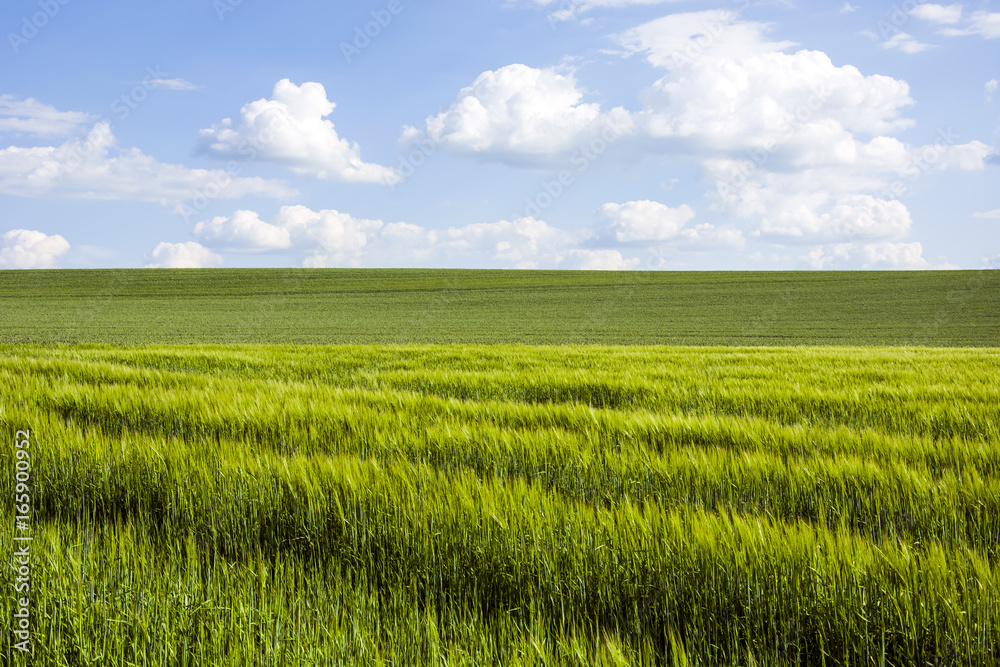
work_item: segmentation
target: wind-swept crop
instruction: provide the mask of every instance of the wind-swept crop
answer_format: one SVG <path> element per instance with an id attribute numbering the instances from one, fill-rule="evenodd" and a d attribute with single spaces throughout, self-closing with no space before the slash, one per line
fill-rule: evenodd
<path id="1" fill-rule="evenodd" d="M 415 346 L 124 348 L 6 347 L 0 357 L 0 432 L 31 428 L 33 439 L 35 665 L 421 664 L 992 665 L 1000 658 L 1000 355 L 992 350 L 798 348 L 772 349 Z M 13 593 L 5 591 L 0 630 L 9 637 Z M 0 443 L 0 461 L 15 460 L 9 437 Z M 0 495 L 13 496 L 12 478 L 0 476 Z M 0 554 L 9 563 L 12 543 L 4 531 Z M 4 644 L 4 664 L 19 658 Z"/>

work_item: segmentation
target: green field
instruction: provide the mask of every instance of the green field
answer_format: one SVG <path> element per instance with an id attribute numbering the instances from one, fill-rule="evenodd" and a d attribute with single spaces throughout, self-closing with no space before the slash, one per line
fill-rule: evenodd
<path id="1" fill-rule="evenodd" d="M 34 665 L 775 665 L 1000 665 L 1000 298 L 994 272 L 850 273 L 661 273 L 301 270 L 0 271 L 0 493 L 3 497 L 0 560 L 8 575 L 0 608 L 0 665 L 28 665 L 16 648 L 20 536 L 30 533 L 30 609 Z"/>
<path id="2" fill-rule="evenodd" d="M 997 271 L 891 272 L 632 272 L 252 269 L 0 271 L 0 343 L 202 344 L 414 344 L 473 344 L 845 345 L 994 346 L 1000 344 L 1000 283 Z"/>
<path id="3" fill-rule="evenodd" d="M 1000 350 L 908 348 L 704 348 L 557 346 L 104 347 L 5 346 L 0 353 L 0 459 L 13 470 L 15 429 L 31 428 L 32 576 L 36 665 L 633 664 L 758 665 L 994 665 L 1000 652 Z M 0 610 L 0 632 L 10 637 L 14 599 L 8 590 Z M 15 546 L 5 530 L 0 550 L 6 564 Z M 0 495 L 14 496 L 13 475 L 3 475 Z M 0 662 L 21 664 L 8 643 Z"/>

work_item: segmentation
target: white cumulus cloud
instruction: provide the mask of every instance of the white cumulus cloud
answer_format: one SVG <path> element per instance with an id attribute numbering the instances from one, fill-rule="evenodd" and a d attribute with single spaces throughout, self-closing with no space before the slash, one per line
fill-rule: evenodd
<path id="1" fill-rule="evenodd" d="M 647 91 L 645 109 L 634 117 L 639 130 L 663 141 L 664 150 L 702 155 L 707 153 L 762 148 L 772 151 L 829 153 L 831 146 L 850 141 L 855 133 L 878 135 L 911 127 L 914 121 L 902 117 L 902 110 L 912 104 L 908 83 L 883 75 L 863 75 L 855 66 L 836 66 L 824 52 L 803 50 L 785 53 L 792 43 L 767 41 L 765 24 L 741 20 L 735 12 L 716 11 L 669 15 L 625 33 L 618 38 L 631 51 L 644 54 L 651 64 L 669 71 Z"/>
<path id="2" fill-rule="evenodd" d="M 5 233 L 0 239 L 0 268 L 11 269 L 28 269 L 51 268 L 55 267 L 58 260 L 70 250 L 70 245 L 65 238 L 59 235 L 47 235 L 39 231 L 22 229 L 13 229 Z"/>
<path id="3" fill-rule="evenodd" d="M 551 68 L 539 69 L 513 63 L 494 71 L 485 71 L 469 86 L 460 91 L 455 102 L 439 114 L 426 118 L 424 129 L 406 128 L 401 139 L 402 143 L 423 137 L 451 153 L 504 162 L 518 166 L 536 166 L 549 164 L 598 139 L 610 143 L 632 132 L 630 114 L 620 106 L 603 113 L 599 104 L 583 102 L 583 94 L 571 75 L 564 75 Z"/>
<path id="4" fill-rule="evenodd" d="M 824 52 L 792 49 L 795 44 L 769 39 L 769 25 L 747 20 L 731 10 L 674 13 L 618 35 L 619 42 L 630 52 L 640 54 L 667 73 L 646 92 L 643 111 L 633 114 L 638 134 L 648 136 L 647 147 L 671 155 L 691 155 L 700 161 L 707 181 L 715 183 L 712 208 L 728 216 L 752 220 L 754 238 L 778 244 L 825 245 L 819 264 L 830 263 L 835 244 L 859 245 L 851 251 L 855 262 L 889 264 L 889 259 L 868 258 L 860 248 L 877 243 L 902 243 L 913 227 L 909 211 L 898 199 L 915 181 L 932 172 L 948 169 L 975 171 L 984 169 L 992 149 L 978 140 L 960 144 L 950 130 L 935 145 L 911 146 L 890 135 L 915 125 L 904 113 L 913 103 L 908 82 L 884 75 L 864 73 L 852 65 L 835 65 Z M 926 48 L 902 32 L 886 46 L 912 52 Z M 702 233 L 731 244 L 739 245 L 738 230 L 728 229 Z M 897 246 L 877 246 L 886 251 Z"/>
<path id="5" fill-rule="evenodd" d="M 549 225 L 544 221 L 529 216 L 512 220 L 503 220 L 492 223 L 477 223 L 447 229 L 441 236 L 441 242 L 446 253 L 453 255 L 478 256 L 515 264 L 528 261 L 536 262 L 543 259 L 550 260 L 565 249 L 578 241 L 578 236 Z"/>
<path id="6" fill-rule="evenodd" d="M 309 267 L 357 265 L 360 258 L 365 254 L 370 240 L 385 226 L 381 220 L 361 219 L 336 210 L 326 210 L 314 211 L 304 206 L 288 206 L 282 208 L 275 217 L 274 224 L 287 230 L 294 245 L 307 251 L 308 255 L 303 265 Z"/>
<path id="7" fill-rule="evenodd" d="M 665 241 L 677 238 L 685 224 L 695 217 L 695 212 L 686 204 L 676 208 L 672 208 L 658 202 L 644 200 L 627 202 L 623 204 L 607 203 L 598 209 L 598 215 L 604 224 L 604 231 L 617 242 L 622 243 L 649 241 Z"/>
<path id="8" fill-rule="evenodd" d="M 311 267 L 328 266 L 354 266 L 366 254 L 368 245 L 385 226 L 382 221 L 356 218 L 346 213 L 331 209 L 315 211 L 304 206 L 283 206 L 270 222 L 263 221 L 255 211 L 238 210 L 230 216 L 220 216 L 197 224 L 194 230 L 195 238 L 211 247 L 235 252 L 254 252 L 280 250 L 294 248 L 304 255 L 303 265 Z"/>
<path id="9" fill-rule="evenodd" d="M 305 82 L 299 87 L 286 78 L 275 83 L 270 99 L 260 99 L 242 106 L 238 120 L 228 118 L 199 133 L 199 150 L 212 156 L 228 159 L 260 159 L 282 165 L 297 174 L 334 182 L 395 184 L 402 179 L 397 169 L 362 161 L 360 146 L 339 136 L 332 121 L 327 119 L 337 105 L 327 98 L 326 89 L 318 82 Z"/>
<path id="10" fill-rule="evenodd" d="M 242 210 L 199 223 L 195 228 L 195 237 L 200 243 L 166 245 L 162 253 L 194 252 L 201 248 L 227 252 L 293 251 L 298 254 L 302 265 L 309 267 L 369 266 L 408 266 L 436 264 L 474 268 L 578 268 L 624 270 L 638 267 L 640 260 L 624 257 L 619 250 L 588 247 L 589 235 L 584 231 L 567 231 L 531 217 L 485 223 L 474 223 L 442 229 L 431 229 L 404 222 L 386 223 L 380 220 L 361 219 L 336 210 L 313 210 L 303 206 L 284 206 L 269 221 L 262 220 L 255 211 Z M 707 224 L 683 229 L 676 239 L 679 245 L 697 249 L 722 242 L 729 243 L 728 230 L 718 230 Z M 165 264 L 164 259 L 154 258 L 158 263 Z"/>
<path id="11" fill-rule="evenodd" d="M 732 228 L 721 228 L 708 223 L 702 223 L 686 227 L 680 231 L 676 246 L 681 251 L 702 251 L 732 249 L 739 249 L 744 246 L 746 240 L 741 230 Z"/>
<path id="12" fill-rule="evenodd" d="M 621 271 L 637 269 L 642 262 L 639 258 L 625 258 L 619 251 L 604 249 L 600 250 L 582 249 L 572 249 L 559 258 L 558 265 L 559 269 L 590 270 Z"/>
<path id="13" fill-rule="evenodd" d="M 204 268 L 222 265 L 222 257 L 201 245 L 195 242 L 175 243 L 160 242 L 153 250 L 150 255 L 151 263 L 146 264 L 146 268 Z"/>
<path id="14" fill-rule="evenodd" d="M 813 243 L 820 239 L 896 239 L 905 237 L 911 231 L 912 219 L 906 206 L 897 200 L 884 200 L 862 194 L 840 198 L 826 211 L 820 214 L 807 200 L 797 201 L 790 199 L 764 218 L 755 234 L 767 240 L 790 243 L 800 242 Z"/>
<path id="15" fill-rule="evenodd" d="M 918 242 L 879 242 L 881 243 L 858 244 L 848 243 L 814 247 L 803 259 L 810 268 L 823 270 L 834 269 L 863 269 L 867 270 L 888 269 L 911 270 L 935 268 L 923 257 L 923 245 Z"/>
<path id="16" fill-rule="evenodd" d="M 190 169 L 181 165 L 163 163 L 135 148 L 120 149 L 108 123 L 96 123 L 86 137 L 71 139 L 58 146 L 32 147 L 11 146 L 0 151 L 0 192 L 22 196 L 37 197 L 53 195 L 89 199 L 147 201 L 167 205 L 186 200 L 215 183 L 220 198 L 235 199 L 251 194 L 279 197 L 293 196 L 297 192 L 281 182 L 267 179 L 234 177 L 222 170 Z"/>
<path id="17" fill-rule="evenodd" d="M 224 246 L 231 250 L 240 251 L 263 251 L 287 248 L 291 246 L 291 233 L 287 227 L 275 225 L 261 220 L 256 212 L 247 210 L 238 210 L 230 216 L 218 216 L 209 221 L 200 222 L 195 226 L 194 233 L 197 238 L 210 244 Z"/>

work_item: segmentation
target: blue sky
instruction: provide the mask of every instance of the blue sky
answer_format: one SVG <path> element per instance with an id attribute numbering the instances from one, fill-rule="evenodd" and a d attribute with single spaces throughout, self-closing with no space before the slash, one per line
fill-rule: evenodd
<path id="1" fill-rule="evenodd" d="M 897 269 L 1000 267 L 1000 8 L 983 1 L 953 4 L 665 0 L 378 0 L 347 3 L 211 0 L 158 3 L 13 0 L 0 8 L 0 268 L 263 266 L 656 269 Z"/>

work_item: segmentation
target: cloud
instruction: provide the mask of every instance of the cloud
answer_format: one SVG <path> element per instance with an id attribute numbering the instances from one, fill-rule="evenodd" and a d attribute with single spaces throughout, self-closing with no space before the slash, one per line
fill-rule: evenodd
<path id="1" fill-rule="evenodd" d="M 705 176 L 715 182 L 714 209 L 727 215 L 756 221 L 755 235 L 776 243 L 810 243 L 882 238 L 898 240 L 910 232 L 910 217 L 904 205 L 896 199 L 929 173 L 948 169 L 979 171 L 985 169 L 992 148 L 978 141 L 949 146 L 944 138 L 937 144 L 914 147 L 890 137 L 878 137 L 864 144 L 853 139 L 824 155 L 808 156 L 808 160 L 780 170 L 768 170 L 769 163 L 732 159 L 702 160 Z"/>
<path id="2" fill-rule="evenodd" d="M 912 219 L 906 206 L 897 200 L 882 200 L 869 195 L 860 194 L 841 197 L 821 215 L 807 200 L 797 201 L 791 197 L 773 210 L 769 210 L 754 235 L 770 241 L 786 243 L 806 242 L 813 243 L 821 239 L 897 239 L 905 237 L 911 231 Z"/>
<path id="3" fill-rule="evenodd" d="M 882 134 L 911 127 L 914 121 L 901 117 L 902 110 L 913 103 L 906 82 L 879 75 L 864 76 L 855 66 L 835 66 L 826 54 L 816 51 L 784 52 L 792 43 L 767 41 L 765 24 L 741 20 L 736 13 L 722 10 L 670 15 L 625 33 L 618 38 L 629 51 L 644 54 L 651 64 L 669 71 L 647 91 L 645 109 L 634 117 L 639 131 L 659 140 L 662 151 L 700 155 L 757 148 L 828 153 L 832 145 L 851 140 L 851 133 Z"/>
<path id="4" fill-rule="evenodd" d="M 938 144 L 933 146 L 915 147 L 910 152 L 912 164 L 919 165 L 927 170 L 935 168 L 939 170 L 950 169 L 957 169 L 965 171 L 980 171 L 996 156 L 994 149 L 986 144 L 977 140 L 965 144 L 942 146 Z"/>
<path id="5" fill-rule="evenodd" d="M 51 106 L 39 102 L 32 98 L 22 100 L 10 95 L 0 95 L 0 132 L 8 132 L 28 134 L 47 137 L 54 136 L 64 136 L 74 134 L 97 118 L 87 113 L 71 111 L 60 111 Z"/>
<path id="6" fill-rule="evenodd" d="M 973 213 L 973 217 L 981 219 L 1000 219 L 1000 209 L 995 209 L 995 210 L 984 212 L 977 212 Z"/>
<path id="7" fill-rule="evenodd" d="M 626 31 L 617 36 L 618 42 L 630 52 L 643 54 L 656 67 L 672 70 L 687 68 L 701 59 L 722 60 L 751 57 L 766 53 L 779 52 L 794 46 L 794 41 L 769 42 L 764 38 L 770 26 L 764 23 L 741 20 L 737 12 L 728 10 L 708 10 L 704 11 L 671 14 Z"/>
<path id="8" fill-rule="evenodd" d="M 278 181 L 256 178 L 235 178 L 223 170 L 190 169 L 179 165 L 162 163 L 136 148 L 120 149 L 108 123 L 96 123 L 85 138 L 71 139 L 59 146 L 25 148 L 13 146 L 0 150 L 0 192 L 28 197 L 57 196 L 88 199 L 146 201 L 166 205 L 185 200 L 212 183 L 219 187 L 219 197 L 233 199 L 252 194 L 286 198 L 297 192 Z"/>
<path id="9" fill-rule="evenodd" d="M 303 206 L 284 206 L 268 221 L 263 221 L 255 211 L 244 210 L 199 223 L 195 228 L 196 246 L 221 251 L 241 252 L 290 251 L 297 253 L 303 266 L 318 267 L 381 265 L 410 266 L 431 263 L 465 267 L 628 269 L 638 267 L 639 259 L 625 258 L 618 250 L 583 247 L 589 241 L 587 232 L 561 230 L 531 216 L 434 230 L 403 222 L 386 223 L 380 220 L 361 219 L 336 210 L 312 210 Z M 717 241 L 716 230 L 699 225 L 676 236 L 678 243 L 696 244 Z"/>
<path id="10" fill-rule="evenodd" d="M 997 79 L 993 79 L 986 83 L 984 89 L 984 93 L 985 99 L 988 104 L 991 104 L 994 92 L 998 89 L 998 83 Z"/>
<path id="11" fill-rule="evenodd" d="M 558 262 L 559 269 L 588 270 L 621 271 L 632 270 L 639 267 L 641 260 L 637 258 L 624 258 L 618 250 L 600 250 L 574 249 L 561 256 Z"/>
<path id="12" fill-rule="evenodd" d="M 199 222 L 194 229 L 195 238 L 211 247 L 238 252 L 260 252 L 293 248 L 304 254 L 303 266 L 332 266 L 355 265 L 366 252 L 369 242 L 384 226 L 383 221 L 362 219 L 331 209 L 317 211 L 299 205 L 282 207 L 271 222 L 262 221 L 255 211 L 240 210 L 227 217 L 218 217 L 206 222 Z"/>
<path id="13" fill-rule="evenodd" d="M 607 203 L 598 209 L 598 215 L 604 224 L 603 232 L 616 242 L 623 243 L 673 240 L 677 238 L 685 224 L 695 217 L 694 211 L 686 204 L 676 208 L 671 208 L 661 203 L 647 200 L 627 202 L 623 204 Z"/>
<path id="14" fill-rule="evenodd" d="M 159 88 L 178 91 L 192 91 L 201 89 L 201 87 L 183 79 L 175 78 L 169 79 L 151 79 L 141 82 L 153 88 Z"/>
<path id="15" fill-rule="evenodd" d="M 973 13 L 964 28 L 947 28 L 942 30 L 941 33 L 947 36 L 957 36 L 978 35 L 986 39 L 995 39 L 1000 38 L 1000 13 L 992 13 L 981 10 Z"/>
<path id="16" fill-rule="evenodd" d="M 933 268 L 929 262 L 922 256 L 923 250 L 921 243 L 883 242 L 882 243 L 860 244 L 847 243 L 816 247 L 802 258 L 810 268 L 821 270 L 838 269 L 863 269 L 867 270 L 880 269 L 916 270 Z"/>
<path id="17" fill-rule="evenodd" d="M 632 132 L 630 113 L 620 107 L 602 113 L 599 103 L 582 103 L 583 94 L 571 75 L 560 74 L 552 68 L 538 69 L 519 64 L 512 64 L 493 71 L 484 72 L 469 86 L 460 91 L 455 102 L 439 114 L 426 118 L 424 129 L 406 128 L 401 139 L 403 143 L 423 138 L 451 153 L 519 166 L 545 166 L 567 158 L 570 153 L 600 138 L 609 143 Z"/>
<path id="18" fill-rule="evenodd" d="M 910 11 L 911 15 L 931 22 L 948 25 L 958 24 L 961 21 L 963 8 L 961 4 L 954 4 L 945 6 L 931 3 L 922 3 Z"/>
<path id="19" fill-rule="evenodd" d="M 256 212 L 245 210 L 238 210 L 229 217 L 220 216 L 206 222 L 200 222 L 195 226 L 194 235 L 201 240 L 212 245 L 222 246 L 229 250 L 242 251 L 264 251 L 288 248 L 292 245 L 291 232 L 288 227 L 275 225 L 262 221 Z"/>
<path id="20" fill-rule="evenodd" d="M 58 260 L 70 250 L 70 244 L 61 235 L 47 235 L 39 231 L 20 229 L 14 229 L 5 233 L 0 239 L 0 268 L 9 269 L 28 269 L 51 268 L 55 267 Z"/>
<path id="21" fill-rule="evenodd" d="M 983 257 L 981 261 L 982 261 L 982 268 L 987 269 L 1000 269 L 1000 255 L 990 257 Z"/>
<path id="22" fill-rule="evenodd" d="M 152 263 L 146 264 L 146 268 L 201 268 L 222 265 L 222 257 L 199 244 L 194 242 L 176 243 L 161 242 L 154 249 L 151 254 Z"/>
<path id="23" fill-rule="evenodd" d="M 326 119 L 337 105 L 328 99 L 324 86 L 315 82 L 306 82 L 298 87 L 286 78 L 275 83 L 270 99 L 262 99 L 243 105 L 238 121 L 227 118 L 207 129 L 200 129 L 198 151 L 222 159 L 260 159 L 284 166 L 297 174 L 333 182 L 394 184 L 402 181 L 398 170 L 376 164 L 362 162 L 360 146 L 340 137 L 331 121 Z"/>
<path id="24" fill-rule="evenodd" d="M 923 175 L 945 169 L 982 170 L 992 150 L 978 140 L 960 145 L 949 128 L 936 145 L 911 146 L 889 135 L 915 125 L 903 112 L 913 104 L 908 83 L 888 76 L 864 73 L 850 65 L 836 66 L 824 52 L 805 50 L 790 51 L 793 44 L 769 39 L 767 24 L 744 20 L 735 11 L 717 10 L 669 15 L 618 35 L 618 41 L 631 53 L 640 54 L 667 73 L 645 92 L 643 111 L 633 114 L 637 134 L 647 138 L 644 144 L 652 152 L 692 156 L 700 161 L 705 179 L 716 184 L 712 208 L 727 216 L 753 220 L 752 236 L 770 243 L 823 246 L 822 264 L 847 250 L 857 264 L 886 265 L 896 255 L 906 259 L 905 248 L 885 244 L 902 242 L 913 227 L 910 212 L 897 198 Z M 739 230 L 703 228 L 700 224 L 679 234 L 699 235 L 698 243 L 737 248 L 744 240 Z M 885 46 L 912 52 L 926 47 L 902 33 Z M 629 239 L 638 227 L 620 222 L 604 231 Z M 878 247 L 887 257 L 867 256 Z"/>
<path id="25" fill-rule="evenodd" d="M 579 236 L 551 226 L 545 222 L 531 217 L 525 217 L 512 220 L 503 220 L 492 223 L 477 223 L 448 229 L 440 235 L 442 248 L 446 254 L 453 256 L 482 256 L 494 260 L 516 264 L 528 261 L 553 260 L 568 248 L 580 240 Z"/>
<path id="26" fill-rule="evenodd" d="M 882 48 L 889 50 L 895 49 L 903 52 L 907 54 L 914 54 L 936 47 L 933 45 L 920 42 L 912 36 L 904 32 L 898 32 L 881 44 Z"/>
<path id="27" fill-rule="evenodd" d="M 622 8 L 637 5 L 656 5 L 679 0 L 528 0 L 534 5 L 545 9 L 556 8 L 549 15 L 550 22 L 556 22 L 567 21 L 575 18 L 578 14 L 586 12 L 596 8 Z"/>
<path id="28" fill-rule="evenodd" d="M 850 2 L 845 2 L 840 11 L 842 13 L 852 13 L 857 11 L 860 7 L 852 5 Z"/>
<path id="29" fill-rule="evenodd" d="M 676 246 L 681 251 L 701 251 L 735 249 L 739 249 L 745 246 L 745 238 L 741 230 L 730 228 L 720 228 L 708 223 L 703 223 L 692 226 L 686 227 L 680 231 Z"/>
<path id="30" fill-rule="evenodd" d="M 274 225 L 287 229 L 293 244 L 301 248 L 309 248 L 309 255 L 302 265 L 309 267 L 356 265 L 360 257 L 366 254 L 366 248 L 371 238 L 383 228 L 384 224 L 381 220 L 362 219 L 334 210 L 313 211 L 305 206 L 288 206 L 282 208 L 275 217 Z"/>

